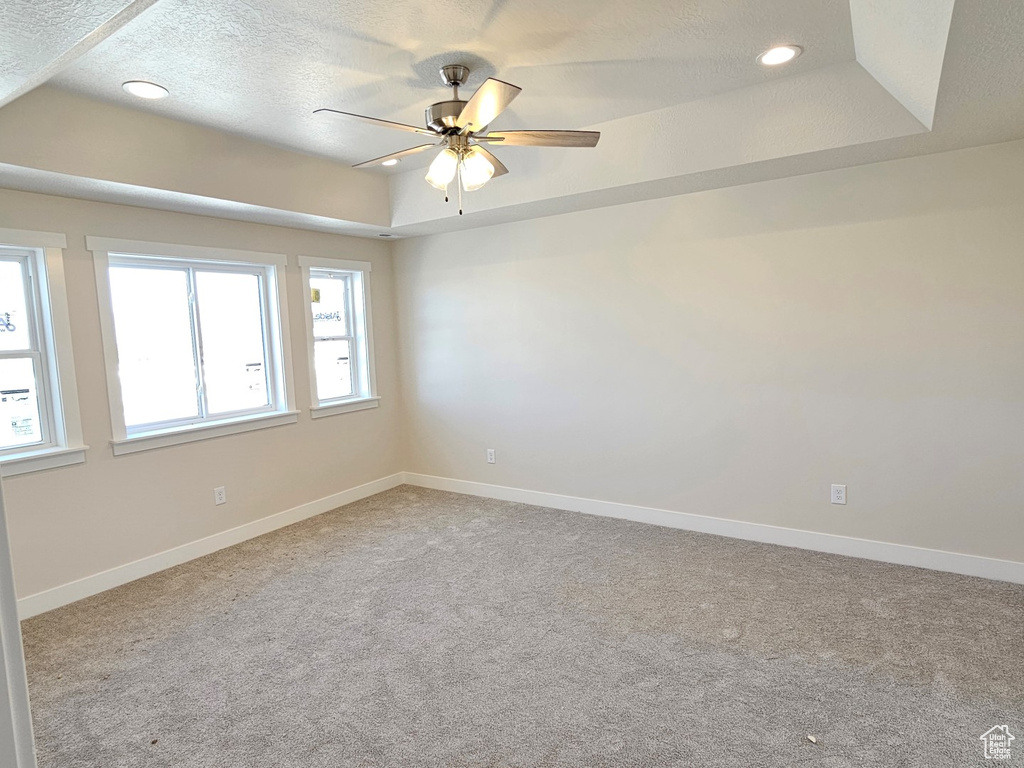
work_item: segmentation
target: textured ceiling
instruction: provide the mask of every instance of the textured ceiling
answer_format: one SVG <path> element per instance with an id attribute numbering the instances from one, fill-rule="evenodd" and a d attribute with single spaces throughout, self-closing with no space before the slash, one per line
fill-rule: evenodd
<path id="1" fill-rule="evenodd" d="M 443 4 L 414 0 L 217 0 L 0 0 L 0 73 L 11 76 L 0 96 L 0 186 L 368 236 L 412 236 L 641 200 L 958 148 L 1024 138 L 1024 2 L 1017 0 L 686 0 L 624 4 L 601 0 L 456 0 Z M 352 170 L 348 164 L 417 143 L 410 135 L 310 113 L 323 105 L 418 124 L 424 106 L 447 95 L 436 79 L 438 66 L 456 60 L 475 69 L 469 87 L 495 75 L 525 88 L 494 128 L 593 128 L 603 133 L 596 149 L 494 148 L 512 171 L 468 196 L 464 216 L 423 181 L 423 172 L 410 160 L 393 169 Z M 752 59 L 765 48 L 785 41 L 805 46 L 805 55 L 778 69 L 761 69 Z M 119 88 L 122 80 L 152 79 L 171 88 L 171 98 L 156 103 L 132 99 Z M 5 103 L 48 79 L 50 84 Z"/>
<path id="2" fill-rule="evenodd" d="M 315 108 L 325 106 L 421 125 L 424 106 L 448 96 L 436 73 L 442 63 L 465 63 L 473 69 L 469 86 L 474 89 L 486 76 L 496 76 L 523 87 L 524 93 L 494 127 L 576 128 L 636 114 L 785 76 L 754 64 L 754 56 L 777 43 L 800 42 L 807 53 L 786 69 L 786 76 L 855 59 L 848 0 L 725 1 L 669 0 L 629 3 L 618 0 L 471 0 L 437 3 L 416 0 L 225 0 L 161 0 L 149 12 L 90 51 L 52 82 L 71 90 L 306 152 L 353 163 L 408 146 L 408 137 L 329 116 L 311 116 Z M 171 89 L 171 99 L 143 104 L 124 94 L 119 85 L 126 79 L 150 79 Z"/>
<path id="3" fill-rule="evenodd" d="M 43 82 L 66 64 L 122 27 L 151 5 L 154 0 L 12 0 L 3 0 L 0 4 L 0 106 Z"/>

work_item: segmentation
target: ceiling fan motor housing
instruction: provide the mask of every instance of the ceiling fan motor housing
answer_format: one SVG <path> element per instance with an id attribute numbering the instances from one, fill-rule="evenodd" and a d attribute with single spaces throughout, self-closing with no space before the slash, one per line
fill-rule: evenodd
<path id="1" fill-rule="evenodd" d="M 467 102 L 463 100 L 449 100 L 431 104 L 425 111 L 425 120 L 428 128 L 442 134 L 457 133 L 459 129 L 456 122 L 464 107 Z"/>

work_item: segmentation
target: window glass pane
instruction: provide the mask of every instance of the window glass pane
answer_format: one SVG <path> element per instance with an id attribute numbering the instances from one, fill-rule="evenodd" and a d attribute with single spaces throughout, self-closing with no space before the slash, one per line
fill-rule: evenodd
<path id="1" fill-rule="evenodd" d="M 351 396 L 353 392 L 352 370 L 350 362 L 351 349 L 349 340 L 314 341 L 314 350 L 318 400 L 324 401 Z"/>
<path id="2" fill-rule="evenodd" d="M 0 350 L 7 351 L 25 349 L 29 349 L 32 343 L 26 301 L 25 279 L 22 263 L 17 261 L 0 261 Z"/>
<path id="3" fill-rule="evenodd" d="M 208 406 L 211 414 L 256 409 L 269 404 L 263 329 L 263 317 L 259 276 L 252 274 L 196 271 L 196 280 L 204 375 Z"/>
<path id="4" fill-rule="evenodd" d="M 183 270 L 113 266 L 109 273 L 125 422 L 128 427 L 164 421 L 193 418 L 199 415 L 197 379 L 195 366 L 187 271 Z"/>
<path id="5" fill-rule="evenodd" d="M 42 442 L 41 419 L 35 373 L 32 358 L 18 358 L 0 359 L 0 449 L 33 444 Z"/>
<path id="6" fill-rule="evenodd" d="M 313 273 L 310 282 L 313 317 L 313 337 L 338 336 L 348 336 L 352 335 L 348 326 L 348 310 L 350 279 L 346 276 L 330 277 Z"/>

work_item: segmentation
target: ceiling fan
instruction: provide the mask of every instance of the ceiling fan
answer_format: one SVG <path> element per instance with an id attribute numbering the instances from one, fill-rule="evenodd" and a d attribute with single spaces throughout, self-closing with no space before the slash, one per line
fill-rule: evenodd
<path id="1" fill-rule="evenodd" d="M 425 110 L 425 128 L 324 108 L 313 113 L 332 113 L 382 126 L 428 136 L 439 140 L 370 160 L 353 166 L 359 168 L 380 165 L 393 165 L 403 158 L 440 146 L 444 147 L 431 164 L 425 179 L 429 183 L 444 193 L 448 202 L 447 186 L 457 178 L 459 189 L 459 213 L 462 215 L 461 192 L 478 190 L 492 178 L 508 173 L 508 169 L 484 146 L 595 147 L 601 134 L 593 131 L 540 130 L 488 131 L 488 126 L 521 92 L 520 87 L 489 77 L 467 101 L 459 99 L 459 89 L 469 77 L 469 69 L 461 65 L 448 65 L 441 68 L 440 73 L 444 84 L 454 90 L 452 99 L 434 103 Z"/>

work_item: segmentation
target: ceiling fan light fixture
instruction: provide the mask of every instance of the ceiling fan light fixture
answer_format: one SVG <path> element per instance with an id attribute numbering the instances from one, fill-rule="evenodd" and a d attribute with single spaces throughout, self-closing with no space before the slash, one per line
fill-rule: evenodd
<path id="1" fill-rule="evenodd" d="M 458 154 L 449 148 L 445 148 L 432 162 L 424 179 L 438 190 L 445 190 L 455 176 L 458 168 L 459 160 Z"/>
<path id="2" fill-rule="evenodd" d="M 461 177 L 463 189 L 468 192 L 478 190 L 488 182 L 494 174 L 496 168 L 476 147 L 472 147 L 462 158 L 462 170 Z"/>
<path id="3" fill-rule="evenodd" d="M 448 188 L 454 182 L 457 187 L 459 214 L 463 214 L 462 193 L 478 190 L 492 179 L 509 173 L 508 168 L 487 148 L 497 146 L 490 142 L 499 142 L 503 146 L 551 147 L 595 147 L 601 135 L 596 131 L 546 130 L 513 130 L 490 134 L 488 128 L 522 91 L 518 86 L 489 76 L 467 100 L 460 98 L 458 90 L 466 81 L 470 70 L 462 64 L 451 64 L 441 68 L 442 82 L 453 89 L 451 98 L 431 104 L 425 111 L 425 128 L 328 108 L 314 109 L 314 114 L 334 114 L 382 127 L 430 136 L 434 141 L 355 164 L 354 168 L 393 167 L 401 158 L 442 148 L 434 158 L 424 178 L 432 186 L 444 192 L 445 203 L 449 202 Z"/>
<path id="4" fill-rule="evenodd" d="M 793 60 L 802 53 L 802 47 L 794 45 L 783 45 L 774 47 L 764 52 L 757 57 L 757 62 L 764 66 L 775 66 L 783 64 Z"/>

